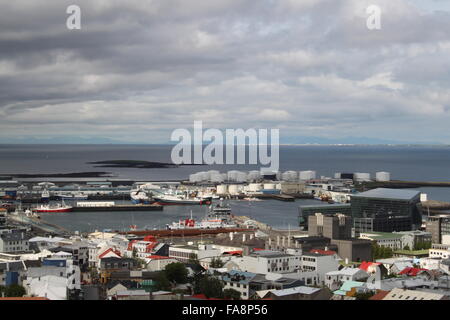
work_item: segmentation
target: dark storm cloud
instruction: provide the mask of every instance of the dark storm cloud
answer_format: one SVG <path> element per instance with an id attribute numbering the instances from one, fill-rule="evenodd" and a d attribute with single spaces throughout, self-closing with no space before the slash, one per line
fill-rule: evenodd
<path id="1" fill-rule="evenodd" d="M 0 38 L 0 137 L 74 135 L 98 136 L 132 142 L 166 142 L 172 129 L 192 126 L 193 120 L 203 120 L 206 126 L 222 128 L 279 127 L 287 137 L 306 136 L 340 137 L 364 135 L 368 137 L 404 140 L 450 142 L 450 134 L 445 133 L 450 103 L 449 85 L 450 21 L 448 11 L 434 12 L 415 3 L 404 0 L 282 0 L 278 1 L 228 0 L 205 1 L 189 0 L 119 1 L 112 0 L 83 1 L 1 1 Z M 377 3 L 382 9 L 382 30 L 370 31 L 366 28 L 366 7 Z M 72 4 L 80 5 L 82 12 L 82 30 L 66 29 L 66 7 Z M 410 131 L 419 124 L 433 128 L 422 132 Z"/>

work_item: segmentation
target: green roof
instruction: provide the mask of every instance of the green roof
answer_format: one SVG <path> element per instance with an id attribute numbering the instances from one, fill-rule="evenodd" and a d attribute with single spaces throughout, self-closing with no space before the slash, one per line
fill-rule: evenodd
<path id="1" fill-rule="evenodd" d="M 334 291 L 333 293 L 339 295 L 346 295 L 346 293 L 352 290 L 352 288 L 358 287 L 362 287 L 365 283 L 364 282 L 352 281 L 347 281 L 343 283 L 339 290 Z"/>
<path id="2" fill-rule="evenodd" d="M 429 249 L 425 249 L 423 250 L 411 250 L 413 251 L 407 250 L 399 250 L 393 252 L 396 254 L 413 255 L 425 255 L 429 253 Z"/>

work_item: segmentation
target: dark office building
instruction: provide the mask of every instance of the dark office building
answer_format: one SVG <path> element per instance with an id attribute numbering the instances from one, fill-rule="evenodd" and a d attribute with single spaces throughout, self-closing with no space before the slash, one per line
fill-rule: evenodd
<path id="1" fill-rule="evenodd" d="M 420 191 L 394 189 L 379 188 L 356 194 L 351 196 L 351 212 L 354 223 L 355 233 L 370 231 L 387 232 L 416 230 L 421 226 L 422 220 L 421 214 L 417 206 L 420 201 Z"/>
<path id="2" fill-rule="evenodd" d="M 332 239 L 347 239 L 351 238 L 352 230 L 352 217 L 341 214 L 331 215 L 324 215 L 320 213 L 316 213 L 315 215 L 309 216 L 308 231 L 308 236 L 321 236 L 326 237 Z"/>
<path id="3" fill-rule="evenodd" d="M 308 229 L 308 217 L 313 216 L 317 213 L 321 213 L 325 215 L 334 214 L 338 214 L 338 213 L 350 216 L 351 214 L 351 208 L 350 204 L 322 204 L 318 205 L 304 205 L 299 207 L 299 226 L 306 230 Z"/>
<path id="4" fill-rule="evenodd" d="M 428 217 L 428 220 L 426 224 L 426 231 L 431 233 L 432 235 L 432 243 L 435 244 L 442 244 L 443 236 L 449 236 L 450 238 L 450 215 L 440 215 L 438 216 L 432 216 Z"/>

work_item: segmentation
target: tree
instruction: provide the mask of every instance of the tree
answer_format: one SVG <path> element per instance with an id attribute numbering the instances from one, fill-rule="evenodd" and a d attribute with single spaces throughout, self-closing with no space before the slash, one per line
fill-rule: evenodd
<path id="1" fill-rule="evenodd" d="M 214 277 L 207 276 L 200 280 L 199 285 L 200 293 L 204 294 L 206 297 L 211 298 L 222 298 L 223 296 L 223 285 L 222 281 Z"/>
<path id="2" fill-rule="evenodd" d="M 25 295 L 26 293 L 26 292 L 25 288 L 19 285 L 15 284 L 9 286 L 7 286 L 5 290 L 5 296 L 8 297 L 21 297 Z"/>
<path id="3" fill-rule="evenodd" d="M 227 289 L 223 290 L 223 296 L 225 299 L 240 300 L 241 298 L 241 293 L 239 291 L 229 288 L 231 289 Z"/>
<path id="4" fill-rule="evenodd" d="M 224 264 L 224 262 L 219 258 L 214 258 L 211 260 L 210 267 L 213 268 L 222 268 Z"/>
<path id="5" fill-rule="evenodd" d="M 160 271 L 162 272 L 159 272 L 155 279 L 155 283 L 154 288 L 156 291 L 170 291 L 171 289 L 171 284 L 167 277 L 165 273 L 165 272 Z"/>
<path id="6" fill-rule="evenodd" d="M 165 275 L 170 282 L 175 282 L 179 284 L 182 284 L 187 283 L 188 279 L 188 271 L 186 267 L 183 263 L 170 263 L 165 267 L 164 271 Z"/>

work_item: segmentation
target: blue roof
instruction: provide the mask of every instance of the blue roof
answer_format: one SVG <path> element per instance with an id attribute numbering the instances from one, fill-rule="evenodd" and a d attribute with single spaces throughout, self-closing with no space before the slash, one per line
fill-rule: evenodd
<path id="1" fill-rule="evenodd" d="M 371 190 L 352 195 L 351 197 L 358 197 L 381 198 L 388 199 L 407 200 L 411 200 L 419 195 L 422 192 L 415 190 L 398 189 L 380 188 L 375 189 Z"/>

